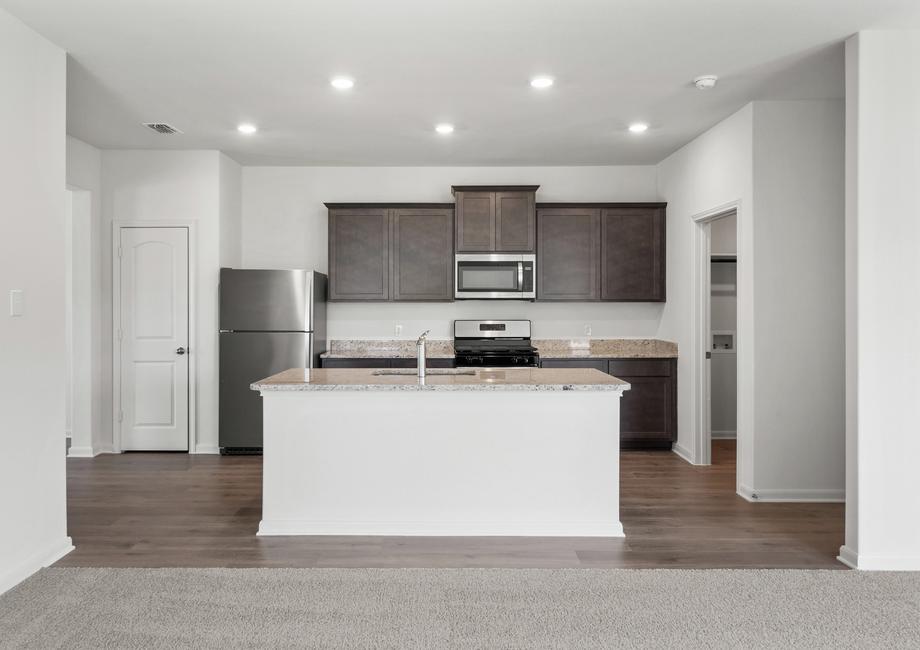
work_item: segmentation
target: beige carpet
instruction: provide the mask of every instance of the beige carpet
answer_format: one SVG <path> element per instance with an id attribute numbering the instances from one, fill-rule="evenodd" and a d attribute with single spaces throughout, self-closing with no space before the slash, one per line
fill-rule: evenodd
<path id="1" fill-rule="evenodd" d="M 179 648 L 291 647 L 408 648 L 690 648 L 699 647 L 788 648 L 920 648 L 920 574 L 886 574 L 843 571 L 400 569 L 47 569 L 0 597 L 0 648 Z"/>

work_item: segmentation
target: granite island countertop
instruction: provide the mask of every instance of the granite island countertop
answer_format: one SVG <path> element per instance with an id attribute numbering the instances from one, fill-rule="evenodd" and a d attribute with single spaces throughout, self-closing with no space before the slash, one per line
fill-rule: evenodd
<path id="1" fill-rule="evenodd" d="M 630 388 L 629 383 L 594 369 L 557 369 L 523 368 L 479 369 L 473 371 L 431 372 L 423 381 L 411 373 L 369 369 L 313 369 L 293 368 L 253 383 L 250 389 L 262 392 L 269 391 L 611 391 L 621 393 Z"/>
<path id="2" fill-rule="evenodd" d="M 534 339 L 533 343 L 542 358 L 549 359 L 588 358 L 676 358 L 679 353 L 675 342 L 656 339 L 591 339 L 581 338 L 579 339 Z M 329 350 L 321 355 L 322 358 L 416 358 L 416 348 L 415 341 L 405 340 L 384 340 L 332 340 L 329 344 Z M 427 346 L 427 358 L 454 358 L 453 340 L 429 340 Z"/>

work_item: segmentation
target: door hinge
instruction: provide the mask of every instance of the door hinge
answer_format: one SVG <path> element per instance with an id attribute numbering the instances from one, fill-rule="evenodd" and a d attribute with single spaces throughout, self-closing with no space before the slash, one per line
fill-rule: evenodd
<path id="1" fill-rule="evenodd" d="M 124 417 L 123 411 L 119 411 L 118 420 L 119 424 L 120 423 L 123 421 Z"/>
<path id="2" fill-rule="evenodd" d="M 121 258 L 122 258 L 123 254 L 123 249 L 121 245 L 119 245 L 118 250 L 118 257 Z"/>

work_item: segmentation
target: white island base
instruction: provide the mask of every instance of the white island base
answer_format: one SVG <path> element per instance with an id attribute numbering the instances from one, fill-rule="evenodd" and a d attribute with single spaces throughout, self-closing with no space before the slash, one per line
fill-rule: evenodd
<path id="1" fill-rule="evenodd" d="M 362 370 L 312 371 L 312 386 L 297 388 L 294 382 L 272 384 L 273 377 L 252 387 L 262 392 L 264 409 L 263 512 L 258 535 L 529 536 L 624 536 L 619 516 L 619 401 L 625 382 L 598 388 L 513 384 L 508 373 L 561 371 L 502 371 L 505 382 L 487 390 L 445 379 L 444 386 L 430 385 L 442 377 L 429 377 L 424 387 L 403 383 L 372 383 L 396 378 L 382 376 L 362 385 L 336 383 L 336 376 L 371 372 Z"/>

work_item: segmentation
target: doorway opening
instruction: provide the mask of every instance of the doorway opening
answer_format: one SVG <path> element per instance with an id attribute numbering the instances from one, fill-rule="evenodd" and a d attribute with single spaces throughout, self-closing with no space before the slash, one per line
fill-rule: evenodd
<path id="1" fill-rule="evenodd" d="M 65 234 L 65 434 L 65 453 L 72 457 L 92 457 L 95 453 L 93 441 L 94 432 L 93 419 L 93 388 L 94 384 L 92 348 L 93 326 L 92 293 L 92 195 L 90 191 L 71 188 L 67 190 Z"/>
<path id="2" fill-rule="evenodd" d="M 694 431 L 691 463 L 699 465 L 712 465 L 715 453 L 716 459 L 731 460 L 736 468 L 736 485 L 740 480 L 743 469 L 743 437 L 739 423 L 739 376 L 738 353 L 743 344 L 739 336 L 739 306 L 744 297 L 739 291 L 739 272 L 744 262 L 739 254 L 740 228 L 739 220 L 740 202 L 735 201 L 694 216 L 694 310 L 691 360 L 693 383 L 693 417 Z"/>
<path id="3" fill-rule="evenodd" d="M 710 326 L 709 330 L 710 400 L 710 456 L 712 464 L 735 464 L 737 455 L 737 238 L 737 213 L 734 211 L 709 222 L 710 236 Z"/>

